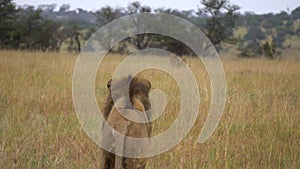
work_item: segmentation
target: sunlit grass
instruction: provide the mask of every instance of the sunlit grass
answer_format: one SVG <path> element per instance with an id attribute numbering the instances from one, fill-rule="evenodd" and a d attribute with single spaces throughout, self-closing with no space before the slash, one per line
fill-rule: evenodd
<path id="1" fill-rule="evenodd" d="M 298 169 L 300 166 L 300 60 L 294 59 L 271 60 L 257 59 L 222 59 L 226 74 L 228 93 L 224 114 L 218 128 L 211 138 L 202 145 L 196 142 L 209 108 L 210 88 L 209 79 L 201 63 L 194 58 L 187 58 L 197 79 L 201 101 L 199 116 L 194 127 L 184 140 L 170 151 L 149 160 L 147 168 L 151 169 L 158 168 L 180 168 L 184 169 L 191 168 L 290 168 Z M 39 53 L 0 51 L 0 168 L 100 168 L 100 148 L 84 133 L 77 119 L 72 100 L 72 75 L 77 55 L 60 53 Z M 154 123 L 154 133 L 157 134 L 167 129 L 176 118 L 180 107 L 180 93 L 174 80 L 163 72 L 149 70 L 142 73 L 153 84 L 153 89 L 158 88 L 163 90 L 167 94 L 168 103 L 165 114 Z M 116 67 L 124 57 L 114 55 L 106 58 L 99 69 L 96 80 L 96 93 L 100 108 L 103 107 L 104 100 L 107 93 L 106 84 L 111 77 Z"/>

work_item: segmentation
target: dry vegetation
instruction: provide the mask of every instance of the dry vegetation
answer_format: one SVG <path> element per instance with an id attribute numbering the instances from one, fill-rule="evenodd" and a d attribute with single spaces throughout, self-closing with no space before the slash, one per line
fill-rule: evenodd
<path id="1" fill-rule="evenodd" d="M 159 168 L 248 168 L 300 168 L 300 60 L 294 58 L 278 60 L 248 59 L 223 59 L 228 88 L 228 95 L 224 115 L 217 130 L 209 140 L 203 144 L 197 143 L 197 138 L 205 119 L 209 104 L 209 80 L 201 63 L 192 58 L 188 58 L 191 67 L 197 76 L 202 100 L 198 118 L 195 126 L 185 139 L 176 147 L 160 156 L 152 158 L 147 165 L 148 169 Z M 89 139 L 82 129 L 76 117 L 72 101 L 72 73 L 77 56 L 71 54 L 14 52 L 10 51 L 0 51 L 0 168 L 99 168 L 100 148 Z M 168 128 L 175 119 L 180 107 L 179 91 L 174 80 L 162 72 L 154 71 L 145 71 L 143 75 L 152 82 L 154 88 L 161 88 L 168 95 L 168 103 L 165 114 L 154 123 L 154 129 L 156 134 Z M 96 91 L 99 106 L 102 107 L 107 91 L 106 84 L 122 57 L 117 55 L 105 58 L 96 80 Z"/>

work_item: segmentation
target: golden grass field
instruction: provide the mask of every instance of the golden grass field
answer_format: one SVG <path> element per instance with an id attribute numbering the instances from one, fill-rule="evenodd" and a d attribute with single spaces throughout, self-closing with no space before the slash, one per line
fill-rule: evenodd
<path id="1" fill-rule="evenodd" d="M 277 60 L 222 58 L 227 80 L 227 99 L 223 117 L 217 129 L 207 142 L 201 144 L 197 143 L 197 139 L 208 111 L 210 100 L 210 86 L 209 79 L 201 63 L 194 58 L 188 58 L 189 63 L 198 80 L 201 105 L 198 118 L 194 127 L 188 135 L 178 146 L 159 156 L 151 158 L 146 165 L 148 169 L 165 169 L 232 168 L 265 168 L 272 169 L 279 168 L 300 169 L 300 59 L 293 58 Z M 37 53 L 6 51 L 0 51 L 0 168 L 100 168 L 100 149 L 83 131 L 76 116 L 72 99 L 72 75 L 77 55 L 64 53 Z M 166 93 L 168 101 L 165 114 L 154 122 L 154 133 L 158 133 L 168 128 L 175 119 L 179 111 L 180 93 L 174 80 L 162 72 L 154 71 L 144 71 L 143 76 L 151 81 L 153 89 L 160 88 Z M 123 57 L 119 56 L 110 56 L 105 58 L 98 73 L 96 81 L 96 94 L 101 109 L 107 92 L 106 83 L 111 77 L 114 70 Z"/>

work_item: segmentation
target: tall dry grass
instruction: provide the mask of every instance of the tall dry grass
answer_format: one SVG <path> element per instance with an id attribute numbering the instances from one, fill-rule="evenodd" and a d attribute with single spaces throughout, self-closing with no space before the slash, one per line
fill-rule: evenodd
<path id="1" fill-rule="evenodd" d="M 201 63 L 192 57 L 187 59 L 198 81 L 201 98 L 201 105 L 198 118 L 194 127 L 185 139 L 177 146 L 170 151 L 149 160 L 147 168 L 180 168 L 184 169 L 195 168 L 290 168 L 298 169 L 300 166 L 300 60 L 292 59 L 273 60 L 229 59 L 223 59 L 228 88 L 228 94 L 224 114 L 218 128 L 210 139 L 203 144 L 196 143 L 198 136 L 206 117 L 209 105 L 210 91 L 209 79 Z M 76 117 L 72 101 L 72 73 L 77 56 L 72 54 L 42 53 L 35 53 L 11 51 L 0 51 L 0 168 L 99 168 L 100 158 L 100 149 L 83 131 Z M 180 108 L 180 93 L 174 80 L 163 72 L 149 70 L 141 73 L 152 82 L 154 88 L 160 88 L 166 93 L 168 100 L 166 111 L 154 124 L 154 134 L 158 134 L 169 127 L 176 118 Z M 96 80 L 96 92 L 99 106 L 102 107 L 107 92 L 106 83 L 111 77 L 114 70 L 123 57 L 119 56 L 106 57 L 99 70 Z"/>

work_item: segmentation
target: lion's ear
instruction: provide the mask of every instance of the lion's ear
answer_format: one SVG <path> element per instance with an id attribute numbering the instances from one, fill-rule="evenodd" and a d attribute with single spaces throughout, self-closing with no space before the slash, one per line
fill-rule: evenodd
<path id="1" fill-rule="evenodd" d="M 112 79 L 110 79 L 107 84 L 107 88 L 111 89 L 111 85 Z"/>
<path id="2" fill-rule="evenodd" d="M 148 91 L 148 93 L 151 88 L 151 84 L 150 81 L 149 81 L 145 79 L 145 82 L 144 83 L 147 88 Z"/>
<path id="3" fill-rule="evenodd" d="M 127 82 L 131 82 L 133 79 L 130 73 L 127 78 Z"/>

